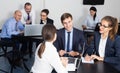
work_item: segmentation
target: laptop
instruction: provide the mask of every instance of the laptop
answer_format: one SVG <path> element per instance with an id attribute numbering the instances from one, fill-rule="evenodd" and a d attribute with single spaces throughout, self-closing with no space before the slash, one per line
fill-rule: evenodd
<path id="1" fill-rule="evenodd" d="M 31 25 L 25 25 L 24 36 L 41 36 L 43 34 L 41 34 L 43 26 L 45 25 L 41 24 L 33 24 Z"/>
<path id="2" fill-rule="evenodd" d="M 66 67 L 68 71 L 75 71 L 77 67 L 77 64 L 78 58 L 68 57 L 68 65 Z"/>

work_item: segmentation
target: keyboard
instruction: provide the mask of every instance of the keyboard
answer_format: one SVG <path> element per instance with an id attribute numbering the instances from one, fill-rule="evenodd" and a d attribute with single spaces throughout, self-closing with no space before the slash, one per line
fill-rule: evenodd
<path id="1" fill-rule="evenodd" d="M 75 63 L 76 59 L 77 58 L 73 58 L 69 57 L 68 59 L 68 63 Z"/>
<path id="2" fill-rule="evenodd" d="M 67 70 L 70 71 L 75 71 L 76 70 L 77 58 L 68 57 L 68 61 Z"/>

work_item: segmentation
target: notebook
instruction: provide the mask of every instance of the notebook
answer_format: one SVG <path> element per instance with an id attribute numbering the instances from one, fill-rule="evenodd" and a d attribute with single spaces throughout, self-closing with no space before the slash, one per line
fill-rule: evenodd
<path id="1" fill-rule="evenodd" d="M 41 36 L 42 34 L 41 35 L 42 29 L 44 25 L 40 24 L 33 24 L 31 25 L 25 25 L 24 36 Z"/>

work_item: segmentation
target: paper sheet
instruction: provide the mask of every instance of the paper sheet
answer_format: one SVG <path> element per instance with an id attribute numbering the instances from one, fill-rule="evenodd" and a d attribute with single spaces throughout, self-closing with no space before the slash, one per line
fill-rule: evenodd
<path id="1" fill-rule="evenodd" d="M 94 62 L 94 60 L 88 61 L 85 60 L 84 57 L 81 57 L 82 61 L 82 63 L 89 63 L 93 64 Z"/>

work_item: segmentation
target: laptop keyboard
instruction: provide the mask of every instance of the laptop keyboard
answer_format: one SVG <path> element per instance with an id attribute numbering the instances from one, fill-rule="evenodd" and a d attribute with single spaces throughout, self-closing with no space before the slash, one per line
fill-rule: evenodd
<path id="1" fill-rule="evenodd" d="M 68 63 L 75 63 L 76 59 L 74 58 L 68 58 Z"/>

